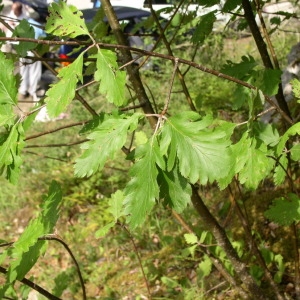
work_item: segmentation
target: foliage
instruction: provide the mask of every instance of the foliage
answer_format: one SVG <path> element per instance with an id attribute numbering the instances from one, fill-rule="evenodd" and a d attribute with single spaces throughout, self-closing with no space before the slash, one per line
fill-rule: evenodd
<path id="1" fill-rule="evenodd" d="M 5 282 L 1 289 L 1 298 L 11 294 L 17 280 L 22 280 L 46 251 L 46 242 L 42 239 L 53 233 L 58 217 L 63 191 L 66 199 L 64 206 L 69 222 L 73 224 L 73 213 L 77 216 L 76 225 L 64 229 L 65 235 L 71 239 L 73 229 L 77 236 L 76 248 L 85 243 L 85 236 L 89 230 L 95 237 L 104 241 L 107 235 L 114 235 L 120 249 L 130 240 L 134 248 L 118 268 L 129 266 L 131 258 L 135 258 L 142 272 L 149 298 L 156 281 L 165 286 L 165 297 L 183 296 L 190 300 L 197 294 L 204 296 L 214 272 L 220 272 L 227 282 L 226 288 L 236 288 L 237 297 L 258 297 L 282 299 L 285 289 L 283 279 L 284 272 L 295 273 L 295 285 L 300 283 L 300 273 L 292 266 L 291 254 L 279 249 L 280 253 L 264 248 L 263 231 L 248 219 L 249 212 L 245 205 L 248 193 L 264 194 L 270 187 L 281 194 L 269 200 L 272 205 L 267 209 L 260 209 L 259 213 L 280 226 L 295 225 L 299 222 L 298 175 L 300 124 L 292 121 L 279 87 L 281 72 L 276 65 L 272 68 L 266 65 L 268 53 L 263 46 L 258 49 L 263 58 L 264 66 L 257 55 L 242 54 L 237 61 L 229 56 L 221 67 L 211 58 L 209 67 L 195 63 L 199 44 L 204 50 L 214 43 L 218 44 L 219 35 L 214 36 L 215 24 L 220 13 L 236 16 L 235 11 L 243 8 L 246 21 L 261 8 L 248 1 L 226 1 L 222 8 L 221 1 L 198 0 L 199 7 L 209 9 L 208 13 L 195 18 L 179 18 L 170 23 L 173 28 L 163 28 L 165 22 L 155 24 L 159 35 L 156 52 L 148 52 L 119 45 L 102 44 L 102 37 L 108 26 L 103 22 L 86 25 L 80 12 L 73 6 L 68 6 L 63 0 L 49 6 L 49 16 L 45 28 L 47 33 L 59 39 L 71 39 L 84 36 L 91 44 L 82 43 L 83 49 L 72 63 L 58 71 L 57 82 L 51 84 L 43 99 L 50 118 L 57 118 L 63 113 L 71 113 L 72 123 L 46 130 L 33 119 L 42 106 L 36 105 L 32 111 L 17 113 L 21 108 L 17 98 L 19 78 L 13 75 L 15 61 L 32 49 L 39 58 L 38 48 L 22 39 L 32 37 L 33 32 L 27 21 L 21 21 L 12 36 L 22 38 L 14 55 L 0 54 L 0 62 L 3 72 L 0 76 L 0 172 L 12 183 L 18 186 L 20 175 L 25 176 L 39 165 L 36 159 L 26 161 L 29 147 L 42 149 L 46 146 L 59 149 L 55 154 L 69 166 L 63 171 L 61 165 L 55 173 L 53 165 L 43 162 L 44 172 L 62 183 L 62 188 L 54 180 L 50 185 L 48 196 L 44 199 L 39 217 L 32 220 L 17 241 L 0 255 L 1 265 L 9 264 Z M 180 249 L 172 255 L 188 266 L 181 274 L 165 274 L 152 258 L 143 260 L 138 250 L 143 251 L 142 240 L 149 246 L 149 235 L 154 239 L 151 247 L 158 249 L 157 260 L 161 261 L 168 246 Z M 160 62 L 161 72 L 156 73 L 149 70 L 141 75 L 131 59 L 121 66 L 118 57 L 128 57 L 137 51 L 141 56 L 152 55 Z M 74 277 L 74 270 L 68 269 L 56 277 L 53 290 L 55 295 L 62 295 L 64 289 L 71 288 L 71 280 L 61 283 L 63 276 Z M 266 102 L 274 108 L 275 112 L 285 123 L 274 121 L 268 125 L 264 120 Z M 111 27 L 118 27 L 107 0 L 102 0 L 104 10 L 96 16 L 101 19 L 105 10 Z M 170 212 L 189 233 L 176 235 L 170 225 Z M 89 255 L 96 263 L 100 257 L 99 240 L 92 239 Z M 192 42 L 187 51 L 176 50 L 176 41 L 181 41 L 183 31 Z M 95 76 L 88 85 L 83 85 L 87 59 L 88 72 Z M 47 145 L 30 144 L 30 140 L 42 140 L 43 136 L 49 136 Z M 106 168 L 118 169 L 120 160 L 124 175 L 111 170 L 105 182 Z M 195 270 L 197 279 L 184 279 L 182 273 Z M 200 79 L 205 82 L 201 87 L 212 90 L 210 94 L 196 90 Z M 207 189 L 213 190 L 211 199 L 203 199 L 201 192 Z M 89 283 L 89 273 L 98 273 L 90 266 L 86 266 L 85 281 Z M 298 244 L 297 226 L 288 236 Z M 299 98 L 299 81 L 293 81 L 294 95 Z M 225 93 L 219 88 L 225 79 L 231 82 Z M 207 106 L 211 99 L 200 99 L 218 93 L 217 101 Z M 41 150 L 43 159 L 52 158 L 50 150 Z M 121 30 L 115 30 L 117 43 L 122 43 Z M 82 121 L 82 109 L 87 110 L 87 120 Z M 101 201 L 95 194 L 101 183 Z M 104 271 L 110 276 L 110 272 L 112 268 L 105 264 Z M 184 29 L 195 26 L 192 35 Z M 72 290 L 76 293 L 80 285 L 73 285 Z M 114 187 L 104 186 L 110 179 Z M 75 178 L 69 178 L 72 166 Z M 280 27 L 280 20 L 270 22 Z M 170 269 L 167 261 L 163 261 L 163 266 Z M 276 95 L 278 105 L 270 98 Z M 247 3 L 253 5 L 249 14 Z M 81 222 L 89 224 L 79 229 Z M 120 297 L 110 291 L 110 297 Z M 62 138 L 68 138 L 69 142 L 62 143 Z M 60 136 L 54 137 L 55 132 L 61 132 Z M 243 224 L 242 234 L 240 228 L 239 221 Z M 232 225 L 227 230 L 232 215 Z M 82 287 L 83 299 L 87 298 Z M 87 210 L 91 213 L 78 213 Z"/>

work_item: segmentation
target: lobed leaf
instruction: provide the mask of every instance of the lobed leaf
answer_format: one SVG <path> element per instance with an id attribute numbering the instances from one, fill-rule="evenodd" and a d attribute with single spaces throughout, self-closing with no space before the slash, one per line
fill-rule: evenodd
<path id="1" fill-rule="evenodd" d="M 157 182 L 158 169 L 156 164 L 157 158 L 160 155 L 158 146 L 156 141 L 151 140 L 147 144 L 139 146 L 139 157 L 130 170 L 130 174 L 132 178 L 125 188 L 124 212 L 128 215 L 127 219 L 132 230 L 133 229 L 142 224 L 147 216 L 150 212 L 155 204 L 155 200 L 159 198 L 159 186 Z"/>
<path id="2" fill-rule="evenodd" d="M 283 197 L 276 199 L 272 202 L 272 205 L 264 214 L 267 218 L 276 223 L 283 226 L 287 226 L 293 224 L 291 223 L 300 221 L 300 200 L 298 196 L 294 194 L 290 193 L 287 197 Z"/>
<path id="3" fill-rule="evenodd" d="M 24 140 L 24 134 L 23 129 L 21 124 L 17 124 L 12 126 L 9 132 L 0 136 L 0 169 L 2 172 L 11 183 L 15 184 L 17 183 L 20 171 L 20 167 L 22 163 L 22 160 L 20 156 L 21 151 L 25 145 Z"/>
<path id="4" fill-rule="evenodd" d="M 125 94 L 125 90 L 126 74 L 124 71 L 120 71 L 118 67 L 117 61 L 117 57 L 115 53 L 109 50 L 105 50 L 99 49 L 96 57 L 97 61 L 96 65 L 97 69 L 95 73 L 95 80 L 100 81 L 100 85 L 99 89 L 100 93 L 101 93 L 107 96 L 107 100 L 111 103 L 113 103 L 117 106 L 121 106 L 126 104 Z"/>
<path id="5" fill-rule="evenodd" d="M 270 173 L 273 167 L 275 162 L 267 156 L 271 154 L 270 153 L 265 145 L 257 142 L 256 138 L 250 138 L 246 132 L 239 142 L 232 147 L 233 151 L 233 154 L 236 159 L 235 169 L 235 173 L 239 173 L 239 179 L 242 184 L 245 184 L 246 187 L 253 189 L 257 188 L 258 184 Z"/>
<path id="6" fill-rule="evenodd" d="M 75 6 L 71 5 L 67 5 L 65 1 L 60 1 L 57 3 L 53 2 L 49 7 L 49 16 L 46 23 L 45 30 L 47 33 L 62 37 L 68 36 L 72 38 L 82 35 L 89 35 L 89 32 L 84 20 L 82 17 L 82 12 L 78 10 Z"/>
<path id="7" fill-rule="evenodd" d="M 132 115 L 116 115 L 108 116 L 96 127 L 93 130 L 88 136 L 89 141 L 83 144 L 81 147 L 84 151 L 82 155 L 76 160 L 75 169 L 75 175 L 79 177 L 90 176 L 100 169 L 102 169 L 107 159 L 112 158 L 118 150 L 119 152 L 126 142 L 128 131 L 132 131 L 137 128 L 138 122 L 142 115 L 137 113 Z M 104 116 L 100 116 L 101 119 Z"/>
<path id="8" fill-rule="evenodd" d="M 177 164 L 171 171 L 167 171 L 159 170 L 158 180 L 160 187 L 160 199 L 164 199 L 164 204 L 175 210 L 175 211 L 179 213 L 183 211 L 190 202 L 192 192 L 191 187 L 187 179 L 182 176 L 179 171 Z"/>
<path id="9" fill-rule="evenodd" d="M 191 112 L 192 113 L 185 113 L 169 118 L 163 126 L 161 134 L 161 151 L 167 155 L 167 167 L 168 171 L 172 170 L 174 166 L 176 158 L 178 158 L 179 164 L 179 170 L 182 176 L 189 179 L 191 183 L 196 183 L 199 179 L 201 184 L 205 184 L 209 181 L 210 182 L 221 179 L 225 177 L 232 164 L 230 145 L 231 144 L 229 131 L 226 125 L 217 127 L 212 126 L 212 118 L 209 116 L 201 120 L 199 114 Z M 232 130 L 236 126 L 232 124 Z"/>
<path id="10" fill-rule="evenodd" d="M 78 81 L 82 82 L 83 54 L 80 54 L 74 62 L 60 70 L 58 76 L 60 79 L 60 81 L 52 85 L 50 89 L 46 93 L 46 97 L 45 101 L 47 105 L 47 110 L 50 117 L 56 117 L 63 112 L 64 112 L 67 107 L 75 97 L 75 92 Z"/>
<path id="11" fill-rule="evenodd" d="M 38 218 L 31 221 L 18 240 L 14 243 L 12 248 L 8 249 L 7 252 L 12 259 L 7 272 L 7 281 L 0 291 L 0 296 L 4 294 L 5 290 L 16 280 L 22 280 L 28 272 L 34 265 L 39 257 L 46 251 L 46 242 L 37 240 L 43 236 L 52 233 L 59 216 L 59 208 L 62 198 L 62 192 L 60 187 L 57 183 L 53 181 L 50 186 L 48 194 L 45 198 L 42 207 L 42 213 Z"/>
<path id="12" fill-rule="evenodd" d="M 216 11 L 212 11 L 202 16 L 199 23 L 196 27 L 192 37 L 192 42 L 195 43 L 201 43 L 210 35 L 213 30 L 213 26 L 215 21 L 216 21 L 216 17 L 215 15 Z"/>
<path id="13" fill-rule="evenodd" d="M 3 52 L 0 52 L 0 70 L 1 68 L 0 77 L 0 105 L 6 104 L 15 105 L 17 104 L 17 95 L 18 91 L 17 84 L 17 78 L 19 78 L 14 75 L 14 68 L 15 70 L 14 62 L 10 59 L 6 59 L 6 58 Z M 4 108 L 2 106 L 1 111 L 2 112 Z M 10 111 L 9 116 L 11 115 L 11 110 L 8 111 Z"/>

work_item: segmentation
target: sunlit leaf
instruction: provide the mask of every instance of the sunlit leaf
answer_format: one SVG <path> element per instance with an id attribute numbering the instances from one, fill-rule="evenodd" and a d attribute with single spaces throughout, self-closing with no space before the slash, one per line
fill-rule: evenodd
<path id="1" fill-rule="evenodd" d="M 17 77 L 13 75 L 14 73 L 15 66 L 13 61 L 9 59 L 6 59 L 6 58 L 3 52 L 0 52 L 0 70 L 1 68 L 0 77 L 0 104 L 8 104 L 15 105 L 17 102 L 17 95 L 18 91 L 17 86 Z"/>
<path id="2" fill-rule="evenodd" d="M 114 157 L 115 153 L 121 149 L 126 142 L 128 132 L 133 131 L 137 127 L 139 119 L 141 118 L 141 114 L 136 113 L 132 115 L 117 115 L 107 116 L 88 136 L 89 141 L 83 144 L 81 147 L 84 151 L 82 155 L 76 160 L 75 169 L 75 175 L 79 177 L 90 176 L 98 170 L 102 169 L 107 159 Z"/>
<path id="3" fill-rule="evenodd" d="M 125 188 L 125 198 L 124 202 L 125 208 L 125 212 L 128 216 L 128 220 L 129 224 L 132 229 L 143 223 L 146 217 L 150 212 L 159 196 L 159 186 L 157 182 L 157 178 L 158 172 L 156 162 L 159 151 L 157 143 L 151 140 L 146 144 L 140 146 L 139 157 L 130 170 L 130 174 L 132 178 Z"/>
<path id="4" fill-rule="evenodd" d="M 166 121 L 162 129 L 162 133 L 161 148 L 163 153 L 167 151 L 168 161 L 168 170 L 172 170 L 177 156 L 179 163 L 179 170 L 182 176 L 189 179 L 192 184 L 200 180 L 201 184 L 215 181 L 227 176 L 228 169 L 230 168 L 232 163 L 231 156 L 231 151 L 229 147 L 231 143 L 227 127 L 223 131 L 222 126 L 216 127 L 212 126 L 212 118 L 208 117 L 201 119 L 199 115 L 191 112 L 173 116 Z M 232 131 L 234 126 L 233 124 Z"/>
<path id="5" fill-rule="evenodd" d="M 125 98 L 125 86 L 126 72 L 118 70 L 117 58 L 116 54 L 109 50 L 102 50 L 102 49 L 98 51 L 96 58 L 97 60 L 97 69 L 95 73 L 95 80 L 100 81 L 100 85 L 99 89 L 102 94 L 106 95 L 109 102 L 113 103 L 117 106 L 123 106 L 127 101 Z"/>
<path id="6" fill-rule="evenodd" d="M 58 3 L 53 2 L 49 7 L 49 16 L 46 24 L 45 29 L 47 33 L 52 34 L 63 37 L 68 36 L 72 38 L 76 37 L 80 35 L 88 35 L 89 33 L 84 20 L 82 16 L 82 12 L 78 10 L 75 6 L 71 5 L 67 5 L 67 3 L 63 1 L 59 1 Z"/>
<path id="7" fill-rule="evenodd" d="M 46 93 L 46 97 L 45 101 L 47 104 L 47 110 L 50 117 L 56 117 L 63 112 L 64 112 L 67 107 L 75 97 L 75 91 L 78 81 L 82 81 L 83 56 L 83 54 L 80 54 L 75 61 L 62 69 L 61 70 L 58 75 L 60 81 L 52 85 L 50 89 Z"/>
<path id="8" fill-rule="evenodd" d="M 37 240 L 47 234 L 53 233 L 54 227 L 58 219 L 59 213 L 59 209 L 62 198 L 62 192 L 60 187 L 57 183 L 53 181 L 49 189 L 48 195 L 45 197 L 41 214 L 37 219 L 31 220 L 18 240 L 14 243 L 12 248 L 8 249 L 7 252 L 12 259 L 7 272 L 7 284 L 3 286 L 0 291 L 0 295 L 3 295 L 9 284 L 13 283 L 16 280 L 22 280 L 36 262 L 39 257 L 46 251 L 46 242 Z"/>

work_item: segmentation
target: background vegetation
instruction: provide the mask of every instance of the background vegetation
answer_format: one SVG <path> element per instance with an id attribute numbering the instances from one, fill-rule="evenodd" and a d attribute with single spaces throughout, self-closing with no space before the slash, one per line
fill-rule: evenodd
<path id="1" fill-rule="evenodd" d="M 8 95 L 1 88 L 1 163 L 3 174 L 0 192 L 2 236 L 1 270 L 2 298 L 25 299 L 39 293 L 20 282 L 25 277 L 43 287 L 49 294 L 38 295 L 38 299 L 238 299 L 300 299 L 298 224 L 300 217 L 298 209 L 299 159 L 297 98 L 285 110 L 277 109 L 269 123 L 259 121 L 266 109 L 261 91 L 267 96 L 274 96 L 278 91 L 279 75 L 264 76 L 264 67 L 251 29 L 234 30 L 229 25 L 246 14 L 244 5 L 249 4 L 256 15 L 269 1 L 226 1 L 223 12 L 233 12 L 231 21 L 223 29 L 213 30 L 213 15 L 220 14 L 219 10 L 201 17 L 185 19 L 180 15 L 180 22 L 169 25 L 159 34 L 167 40 L 165 44 L 161 42 L 153 52 L 165 56 L 153 55 L 151 62 L 159 66 L 158 71 L 140 69 L 140 77 L 154 114 L 148 113 L 140 100 L 140 107 L 127 113 L 127 107 L 138 106 L 140 94 L 132 80 L 132 70 L 127 70 L 125 102 L 110 95 L 109 89 L 118 88 L 111 82 L 105 81 L 101 74 L 87 85 L 80 84 L 80 72 L 75 68 L 61 77 L 69 86 L 55 84 L 41 101 L 45 101 L 52 120 L 45 123 L 33 122 L 34 112 L 12 118 L 9 110 L 19 105 L 12 94 Z M 228 169 L 221 178 L 210 166 L 208 175 L 213 180 L 192 179 L 192 175 L 182 177 L 175 171 L 167 184 L 161 174 L 168 174 L 159 158 L 155 158 L 161 173 L 157 180 L 160 192 L 152 209 L 138 209 L 149 204 L 142 203 L 130 211 L 122 208 L 128 199 L 124 196 L 139 190 L 128 192 L 130 178 L 136 178 L 140 185 L 152 186 L 147 180 L 152 174 L 137 169 L 127 172 L 142 161 L 145 143 L 152 150 L 147 141 L 157 138 L 160 145 L 167 142 L 163 137 L 165 123 L 155 131 L 156 118 L 166 117 L 176 124 L 187 117 L 196 129 L 190 138 L 206 132 L 214 139 L 214 128 L 221 128 L 231 142 L 235 161 L 231 166 L 237 167 L 241 160 L 253 160 L 253 167 L 249 173 Z M 108 155 L 104 166 L 100 171 L 95 165 L 98 157 L 106 154 L 101 144 L 93 153 L 95 164 L 89 162 L 94 171 L 83 175 L 78 167 L 74 174 L 74 165 L 78 163 L 91 136 L 86 135 L 97 128 L 97 123 L 112 120 L 113 125 L 106 133 L 110 141 L 111 128 L 116 129 L 113 117 L 122 124 L 124 119 L 132 117 L 136 110 L 149 118 L 140 117 L 138 125 L 128 133 L 122 152 L 122 145 L 112 155 Z M 283 12 L 279 27 L 266 23 L 280 66 L 287 66 L 286 55 L 300 37 L 294 31 L 298 23 L 297 16 Z M 56 20 L 63 15 L 64 34 L 72 38 L 78 28 L 68 17 L 78 17 L 76 9 L 61 3 L 50 8 L 50 15 Z M 50 18 L 46 26 L 48 32 L 59 38 L 63 35 Z M 55 102 L 63 86 L 72 99 L 61 98 L 66 105 L 62 108 Z M 95 29 L 90 32 L 92 43 L 98 52 L 103 47 Z M 109 67 L 115 75 L 118 71 L 113 58 L 109 63 L 102 62 L 102 68 Z M 67 249 L 71 250 L 81 269 L 83 288 L 74 262 Z M 118 66 L 122 66 L 127 54 L 119 48 Z M 195 65 L 215 70 L 213 75 L 193 67 Z M 16 127 L 19 133 L 17 140 L 7 143 Z M 240 82 L 253 85 L 255 93 L 241 87 Z M 220 1 L 199 1 L 199 5 L 212 6 Z M 227 148 L 222 146 L 223 140 L 219 139 L 220 149 L 225 161 Z M 0 77 L 3 86 L 8 86 L 14 79 Z M 172 154 L 170 149 L 167 153 L 159 153 L 168 162 Z M 102 1 L 102 7 L 111 13 L 109 1 Z M 9 68 L 8 59 L 1 55 L 1 62 L 4 67 Z M 181 62 L 176 66 L 176 57 L 186 60 L 190 65 Z M 57 119 L 61 112 L 66 112 L 69 118 Z M 225 80 L 220 74 L 232 75 L 232 80 Z M 125 117 L 117 115 L 116 108 L 126 113 Z M 101 73 L 101 68 L 92 64 L 90 67 Z M 196 110 L 199 117 L 184 112 Z M 122 40 L 117 33 L 115 43 L 121 44 Z M 117 26 L 108 14 L 111 27 Z M 184 7 L 188 1 L 181 1 L 180 6 Z M 150 54 L 140 50 L 142 57 Z M 18 164 L 18 156 L 22 157 L 22 164 Z M 80 96 L 73 94 L 76 87 Z M 12 89 L 17 93 L 16 82 Z M 25 130 L 25 135 L 20 128 L 20 123 Z M 94 59 L 95 53 L 87 53 Z M 199 203 L 205 204 L 199 211 Z M 171 118 L 177 115 L 180 121 Z M 18 54 L 10 59 L 17 60 Z M 245 154 L 248 148 L 254 150 Z M 50 36 L 46 39 L 56 40 Z M 249 167 L 245 162 L 243 168 Z"/>

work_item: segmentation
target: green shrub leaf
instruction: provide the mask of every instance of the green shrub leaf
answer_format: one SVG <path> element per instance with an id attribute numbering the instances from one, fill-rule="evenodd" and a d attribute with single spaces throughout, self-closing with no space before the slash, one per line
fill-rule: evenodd
<path id="1" fill-rule="evenodd" d="M 137 113 L 132 115 L 120 115 L 116 114 L 111 116 L 106 115 L 105 117 L 101 116 L 99 118 L 103 119 L 102 121 L 88 136 L 89 141 L 83 144 L 81 147 L 84 151 L 82 155 L 76 160 L 75 169 L 75 176 L 81 177 L 90 176 L 98 170 L 102 169 L 107 159 L 114 157 L 114 154 L 122 148 L 126 142 L 128 132 L 131 132 L 137 128 L 138 122 L 142 115 Z"/>
<path id="2" fill-rule="evenodd" d="M 83 54 L 80 54 L 73 63 L 65 67 L 59 72 L 58 76 L 61 80 L 57 83 L 52 85 L 50 89 L 46 93 L 46 97 L 45 101 L 47 104 L 47 110 L 50 117 L 56 117 L 64 111 L 74 98 L 75 94 L 76 86 L 79 80 L 82 81 L 83 56 Z"/>
<path id="3" fill-rule="evenodd" d="M 189 179 L 192 184 L 200 180 L 201 185 L 221 179 L 225 177 L 232 164 L 231 151 L 229 147 L 231 143 L 227 128 L 208 126 L 212 124 L 212 118 L 209 116 L 201 120 L 199 114 L 191 112 L 192 113 L 183 113 L 170 118 L 167 120 L 162 129 L 162 138 L 161 145 L 163 153 L 168 149 L 168 170 L 171 170 L 174 166 L 176 156 L 179 162 L 179 170 L 182 176 Z"/>
<path id="4" fill-rule="evenodd" d="M 107 100 L 111 103 L 113 103 L 117 106 L 120 106 L 126 104 L 125 94 L 125 90 L 126 72 L 118 70 L 117 58 L 116 54 L 109 50 L 104 50 L 100 49 L 97 54 L 97 69 L 95 73 L 95 80 L 100 81 L 100 85 L 99 89 L 100 93 L 101 93 L 107 96 Z"/>
<path id="5" fill-rule="evenodd" d="M 157 157 L 159 154 L 159 149 L 156 141 L 150 140 L 148 143 L 139 147 L 139 155 L 130 171 L 132 178 L 126 187 L 125 192 L 125 198 L 124 202 L 125 208 L 125 212 L 128 216 L 128 221 L 132 229 L 143 223 L 146 217 L 150 212 L 159 196 L 159 186 L 157 182 L 157 178 L 158 172 L 156 163 Z"/>
<path id="6" fill-rule="evenodd" d="M 195 43 L 202 43 L 211 33 L 213 29 L 214 22 L 216 21 L 215 11 L 211 12 L 209 12 L 209 13 L 202 16 L 199 23 L 196 27 L 192 37 L 192 42 Z"/>
<path id="7" fill-rule="evenodd" d="M 272 205 L 264 214 L 267 218 L 276 223 L 283 226 L 287 226 L 293 224 L 291 223 L 300 221 L 300 200 L 298 196 L 294 194 L 290 193 L 285 199 L 285 197 L 281 197 L 277 199 L 275 199 L 272 203 Z"/>
<path id="8" fill-rule="evenodd" d="M 49 16 L 46 24 L 45 29 L 47 33 L 52 34 L 63 37 L 68 36 L 72 38 L 76 37 L 80 35 L 89 35 L 89 32 L 84 20 L 82 17 L 82 12 L 78 10 L 75 6 L 71 5 L 67 5 L 64 1 L 59 1 L 59 3 L 52 3 L 49 7 Z"/>

